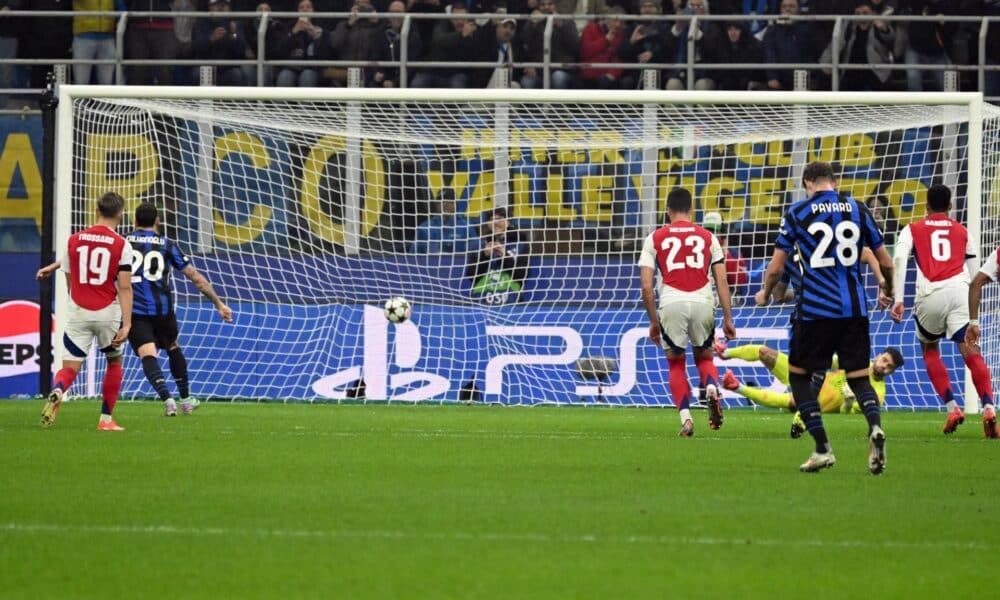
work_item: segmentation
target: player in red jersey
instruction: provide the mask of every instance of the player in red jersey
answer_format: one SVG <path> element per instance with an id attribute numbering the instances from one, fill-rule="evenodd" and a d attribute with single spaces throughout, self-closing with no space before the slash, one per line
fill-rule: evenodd
<path id="1" fill-rule="evenodd" d="M 706 390 L 710 427 L 717 430 L 723 423 L 717 370 L 712 354 L 715 326 L 715 302 L 709 276 L 710 271 L 714 280 L 724 315 L 723 331 L 730 340 L 736 336 L 725 264 L 725 255 L 717 238 L 709 231 L 691 222 L 692 198 L 687 190 L 679 188 L 668 194 L 667 208 L 670 224 L 656 230 L 645 239 L 639 261 L 643 301 L 649 320 L 649 340 L 665 348 L 669 369 L 669 385 L 682 422 L 681 436 L 690 437 L 694 433 L 690 410 L 691 391 L 687 380 L 685 349 L 691 343 L 702 386 Z M 654 299 L 654 286 L 658 288 L 659 308 Z M 661 275 L 660 282 L 654 282 L 657 267 Z"/>
<path id="2" fill-rule="evenodd" d="M 70 236 L 65 257 L 61 257 L 61 269 L 66 275 L 70 296 L 69 310 L 63 339 L 64 349 L 69 357 L 64 359 L 41 415 L 42 427 L 52 427 L 64 394 L 72 384 L 96 337 L 99 349 L 106 355 L 107 365 L 102 387 L 103 401 L 98 429 L 105 431 L 123 431 L 111 418 L 122 382 L 122 344 L 127 340 L 131 325 L 132 304 L 131 269 L 132 250 L 128 241 L 114 231 L 123 216 L 124 200 L 115 192 L 107 192 L 99 199 L 97 205 L 98 220 L 96 225 Z"/>
<path id="3" fill-rule="evenodd" d="M 970 274 L 976 271 L 976 248 L 965 227 L 948 216 L 951 205 L 951 191 L 945 186 L 936 183 L 927 192 L 927 217 L 912 223 L 902 230 L 895 245 L 895 301 L 890 314 L 897 323 L 902 321 L 905 309 L 902 299 L 908 261 L 912 250 L 917 265 L 916 288 L 913 315 L 929 378 L 936 392 L 946 406 L 948 414 L 943 430 L 945 434 L 953 433 L 964 420 L 964 413 L 954 400 L 948 371 L 940 356 L 939 341 L 943 336 L 956 343 L 963 358 L 972 375 L 973 382 L 984 408 L 984 422 L 993 422 L 994 427 L 986 427 L 988 438 L 995 427 L 995 421 L 990 375 L 977 346 L 966 342 L 966 331 L 970 322 L 969 299 Z"/>
<path id="4" fill-rule="evenodd" d="M 973 278 L 969 290 L 969 320 L 965 336 L 966 344 L 979 351 L 980 327 L 978 319 L 982 288 L 987 282 L 1000 280 L 1000 247 L 985 261 Z M 1000 428 L 997 423 L 995 410 L 991 404 L 989 413 L 984 405 L 983 416 L 984 433 L 987 438 L 1000 438 Z"/>

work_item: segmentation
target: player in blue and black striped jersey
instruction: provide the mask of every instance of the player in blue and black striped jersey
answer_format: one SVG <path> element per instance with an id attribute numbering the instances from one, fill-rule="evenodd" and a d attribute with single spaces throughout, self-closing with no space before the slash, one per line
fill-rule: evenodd
<path id="1" fill-rule="evenodd" d="M 132 281 L 135 301 L 133 307 L 133 325 L 129 338 L 132 348 L 141 359 L 144 373 L 165 404 L 165 416 L 177 415 L 176 402 L 170 397 L 158 359 L 158 349 L 166 349 L 172 376 L 177 386 L 183 413 L 189 414 L 198 406 L 198 401 L 190 395 L 187 362 L 178 341 L 178 330 L 170 281 L 171 266 L 185 275 L 205 297 L 212 302 L 221 318 L 227 322 L 232 322 L 232 311 L 215 292 L 210 282 L 198 271 L 176 243 L 158 232 L 160 221 L 156 206 L 147 201 L 136 207 L 134 221 L 137 230 L 126 236 L 133 248 Z"/>
<path id="2" fill-rule="evenodd" d="M 848 196 L 838 194 L 833 169 L 829 163 L 815 162 L 808 164 L 803 173 L 803 183 L 809 197 L 793 204 L 784 215 L 772 259 L 765 272 L 763 289 L 756 296 L 757 305 L 767 304 L 790 256 L 798 254 L 801 273 L 792 320 L 789 360 L 789 384 L 807 429 L 816 441 L 816 450 L 799 469 L 808 473 L 834 466 L 835 460 L 823 425 L 815 388 L 809 383 L 813 377 L 823 377 L 836 353 L 840 368 L 846 371 L 848 385 L 855 394 L 869 424 L 869 471 L 879 475 L 885 467 L 885 435 L 881 427 L 878 398 L 869 381 L 870 344 L 867 298 L 860 266 L 864 247 L 870 248 L 878 261 L 882 275 L 879 303 L 885 308 L 892 297 L 892 261 L 884 245 L 882 235 L 867 207 Z"/>

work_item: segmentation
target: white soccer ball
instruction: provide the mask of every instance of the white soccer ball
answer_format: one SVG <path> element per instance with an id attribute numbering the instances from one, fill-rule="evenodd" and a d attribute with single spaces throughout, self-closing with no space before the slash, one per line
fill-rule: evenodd
<path id="1" fill-rule="evenodd" d="M 386 319 L 391 322 L 397 324 L 405 322 L 411 315 L 411 307 L 409 302 L 403 297 L 395 297 L 390 299 L 385 303 L 384 312 Z"/>

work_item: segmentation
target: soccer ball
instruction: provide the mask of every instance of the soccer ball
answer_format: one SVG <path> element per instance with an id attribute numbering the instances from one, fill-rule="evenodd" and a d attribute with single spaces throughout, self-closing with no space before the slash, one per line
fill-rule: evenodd
<path id="1" fill-rule="evenodd" d="M 411 307 L 408 301 L 402 297 L 395 297 L 390 299 L 385 303 L 384 310 L 385 316 L 388 321 L 398 324 L 405 322 L 411 315 Z"/>

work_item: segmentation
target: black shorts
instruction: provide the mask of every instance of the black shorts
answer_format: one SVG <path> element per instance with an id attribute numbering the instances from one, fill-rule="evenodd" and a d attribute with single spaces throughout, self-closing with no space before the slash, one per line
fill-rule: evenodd
<path id="1" fill-rule="evenodd" d="M 839 368 L 848 372 L 869 368 L 871 348 L 868 317 L 854 317 L 839 319 L 826 319 L 809 321 L 793 320 L 789 352 L 789 364 L 804 369 L 809 372 L 823 371 L 831 367 L 833 353 L 837 353 Z"/>
<path id="2" fill-rule="evenodd" d="M 129 335 L 129 342 L 134 352 L 138 353 L 138 347 L 148 343 L 153 343 L 160 349 L 168 349 L 178 340 L 178 328 L 176 318 L 174 314 L 163 316 L 145 316 L 133 314 L 132 324 Z"/>

